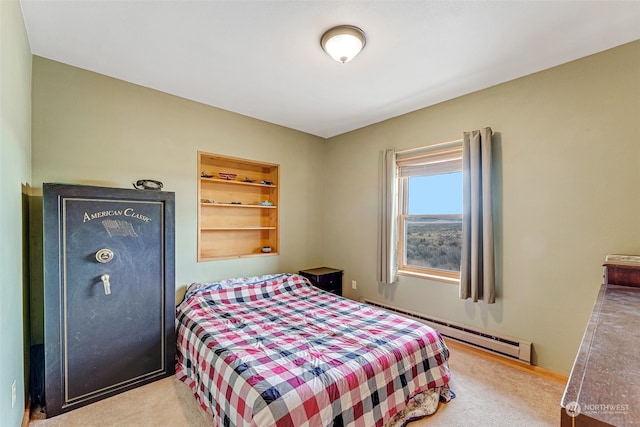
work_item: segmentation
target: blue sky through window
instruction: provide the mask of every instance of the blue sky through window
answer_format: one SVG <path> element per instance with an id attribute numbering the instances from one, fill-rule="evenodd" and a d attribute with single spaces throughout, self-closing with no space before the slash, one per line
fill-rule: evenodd
<path id="1" fill-rule="evenodd" d="M 454 173 L 443 174 L 437 175 L 413 177 L 408 178 L 408 215 L 462 214 L 462 172 L 456 172 Z"/>

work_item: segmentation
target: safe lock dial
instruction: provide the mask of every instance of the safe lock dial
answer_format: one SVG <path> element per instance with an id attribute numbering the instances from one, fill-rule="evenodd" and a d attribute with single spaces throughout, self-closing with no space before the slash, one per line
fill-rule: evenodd
<path id="1" fill-rule="evenodd" d="M 101 263 L 106 263 L 110 262 L 113 258 L 114 257 L 114 253 L 109 249 L 104 248 L 97 251 L 95 256 L 97 261 Z"/>

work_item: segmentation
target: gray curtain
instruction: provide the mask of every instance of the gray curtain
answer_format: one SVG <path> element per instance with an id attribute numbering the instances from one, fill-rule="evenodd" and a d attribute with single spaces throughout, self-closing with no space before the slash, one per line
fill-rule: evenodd
<path id="1" fill-rule="evenodd" d="M 463 237 L 461 267 L 460 298 L 465 299 L 471 298 L 474 302 L 481 300 L 491 304 L 495 302 L 495 287 L 492 200 L 491 182 L 492 170 L 492 128 L 482 128 L 484 129 L 463 133 Z"/>
<path id="2" fill-rule="evenodd" d="M 379 202 L 378 225 L 378 241 L 377 256 L 378 260 L 377 279 L 379 283 L 390 284 L 397 280 L 397 213 L 396 195 L 397 191 L 395 153 L 394 149 L 388 149 L 380 151 L 379 172 Z"/>

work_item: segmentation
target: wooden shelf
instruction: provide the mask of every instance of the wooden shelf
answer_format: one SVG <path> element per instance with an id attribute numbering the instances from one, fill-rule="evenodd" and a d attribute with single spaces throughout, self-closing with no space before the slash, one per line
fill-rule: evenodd
<path id="1" fill-rule="evenodd" d="M 244 230 L 248 231 L 257 230 L 275 230 L 278 228 L 274 227 L 264 227 L 257 226 L 253 227 L 205 227 L 201 228 L 201 231 L 222 231 L 227 230 L 240 231 Z"/>
<path id="2" fill-rule="evenodd" d="M 279 165 L 207 153 L 198 152 L 198 261 L 209 261 L 233 258 L 277 255 L 279 246 L 279 193 L 278 189 L 279 177 Z M 235 174 L 237 179 L 223 179 L 216 176 L 221 173 Z M 263 246 L 270 246 L 271 252 L 262 252 Z M 273 205 L 261 205 L 261 201 L 268 201 Z M 260 181 L 267 181 L 273 184 L 265 184 Z M 212 204 L 202 200 L 213 200 Z M 212 177 L 202 177 L 203 173 Z M 220 203 L 215 200 L 228 201 Z"/>
<path id="3" fill-rule="evenodd" d="M 243 204 L 221 203 L 213 203 L 201 202 L 201 207 L 220 207 L 243 208 L 253 208 L 272 209 L 276 209 L 277 207 L 273 205 L 271 206 L 262 205 L 248 204 Z"/>
<path id="4" fill-rule="evenodd" d="M 239 180 L 231 180 L 209 177 L 200 177 L 201 181 L 204 182 L 220 183 L 227 184 L 231 184 L 244 185 L 262 187 L 272 188 L 276 188 L 276 184 L 263 184 L 259 182 L 250 182 Z"/>

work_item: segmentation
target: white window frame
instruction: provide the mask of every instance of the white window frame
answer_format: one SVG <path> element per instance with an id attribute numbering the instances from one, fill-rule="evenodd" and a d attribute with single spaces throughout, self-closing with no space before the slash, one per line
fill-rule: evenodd
<path id="1" fill-rule="evenodd" d="M 414 218 L 455 219 L 462 219 L 462 214 L 456 215 L 447 214 L 439 215 L 408 215 L 408 182 L 410 176 L 417 176 L 438 175 L 462 171 L 462 146 L 457 144 L 455 146 L 437 150 L 425 151 L 416 154 L 404 156 L 398 156 L 396 161 L 398 172 L 397 176 L 398 190 L 398 274 L 440 281 L 455 284 L 460 284 L 460 271 L 454 271 L 408 265 L 406 262 L 407 220 Z"/>

